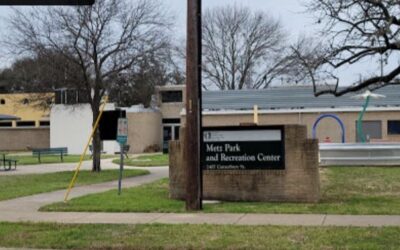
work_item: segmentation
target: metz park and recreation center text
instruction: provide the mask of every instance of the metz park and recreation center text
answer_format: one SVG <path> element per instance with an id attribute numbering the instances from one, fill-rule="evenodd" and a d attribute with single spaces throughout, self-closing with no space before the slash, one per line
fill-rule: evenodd
<path id="1" fill-rule="evenodd" d="M 280 169 L 284 168 L 283 163 L 283 153 L 281 150 L 281 142 L 264 142 L 209 142 L 204 144 L 203 149 L 204 150 L 203 163 L 206 170 L 235 170 L 258 169 Z"/>

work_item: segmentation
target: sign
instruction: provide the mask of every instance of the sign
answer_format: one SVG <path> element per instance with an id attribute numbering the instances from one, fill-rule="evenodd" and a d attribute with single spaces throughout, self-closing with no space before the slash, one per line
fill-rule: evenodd
<path id="1" fill-rule="evenodd" d="M 96 0 L 0 0 L 0 5 L 93 5 L 95 1 Z"/>
<path id="2" fill-rule="evenodd" d="M 118 121 L 117 138 L 118 143 L 122 144 L 126 144 L 128 135 L 128 120 L 125 118 L 119 118 Z"/>
<path id="3" fill-rule="evenodd" d="M 277 170 L 285 169 L 284 138 L 284 130 L 283 126 L 258 126 L 254 127 L 225 127 L 203 128 L 202 160 L 202 166 L 204 170 L 268 170 L 272 169 Z"/>

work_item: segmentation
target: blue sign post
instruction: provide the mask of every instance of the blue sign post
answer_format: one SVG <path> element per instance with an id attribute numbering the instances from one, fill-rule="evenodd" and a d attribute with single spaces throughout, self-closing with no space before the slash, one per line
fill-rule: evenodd
<path id="1" fill-rule="evenodd" d="M 118 195 L 122 194 L 121 193 L 122 180 L 124 161 L 124 147 L 127 142 L 128 132 L 128 120 L 125 118 L 119 118 L 118 121 L 117 140 L 117 141 L 120 145 L 120 170 L 119 174 L 118 191 Z"/>

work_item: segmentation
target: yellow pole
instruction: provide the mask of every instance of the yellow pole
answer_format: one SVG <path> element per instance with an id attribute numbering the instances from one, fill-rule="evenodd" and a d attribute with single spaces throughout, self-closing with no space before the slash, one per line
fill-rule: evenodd
<path id="1" fill-rule="evenodd" d="M 253 114 L 254 124 L 257 124 L 257 126 L 259 122 L 258 117 L 258 106 L 256 105 L 254 105 L 253 110 Z"/>
<path id="2" fill-rule="evenodd" d="M 80 170 L 84 157 L 86 154 L 87 150 L 97 129 L 101 118 L 104 111 L 106 105 L 108 101 L 108 96 L 105 96 L 104 102 L 99 114 L 97 118 L 94 126 L 93 126 L 91 134 L 87 143 L 82 154 L 81 155 L 80 160 L 78 164 L 73 177 L 70 183 L 64 198 L 64 202 L 67 202 L 69 194 L 74 186 Z"/>

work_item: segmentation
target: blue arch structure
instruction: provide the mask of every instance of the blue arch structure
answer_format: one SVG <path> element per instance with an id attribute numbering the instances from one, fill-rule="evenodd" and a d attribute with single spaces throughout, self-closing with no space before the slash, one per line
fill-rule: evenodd
<path id="1" fill-rule="evenodd" d="M 324 114 L 319 116 L 313 126 L 312 130 L 312 134 L 314 139 L 316 138 L 316 130 L 319 123 L 322 119 L 328 118 L 332 118 L 336 120 L 339 124 L 341 128 L 342 132 L 342 143 L 345 143 L 345 127 L 342 121 L 337 115 L 331 114 Z"/>

